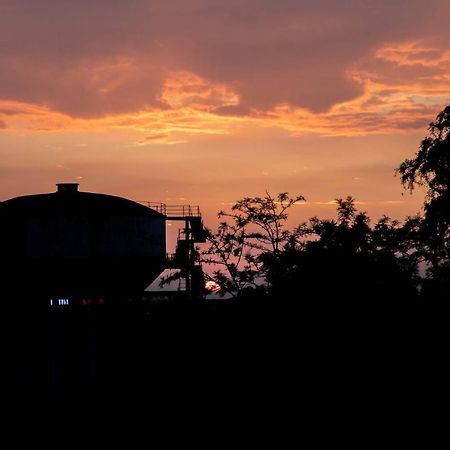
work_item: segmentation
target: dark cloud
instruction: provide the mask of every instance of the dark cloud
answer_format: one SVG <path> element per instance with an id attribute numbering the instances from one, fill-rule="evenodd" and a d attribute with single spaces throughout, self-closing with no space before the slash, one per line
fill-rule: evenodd
<path id="1" fill-rule="evenodd" d="M 137 143 L 142 144 L 149 142 L 156 141 L 163 141 L 171 137 L 170 136 L 168 133 L 157 133 L 159 134 L 148 135 L 150 136 L 145 136 L 142 140 Z"/>
<path id="2" fill-rule="evenodd" d="M 214 82 L 231 84 L 241 94 L 241 105 L 233 111 L 246 111 L 251 108 L 267 109 L 285 101 L 317 112 L 326 110 L 333 104 L 353 98 L 360 93 L 360 86 L 347 77 L 346 71 L 352 64 L 372 53 L 384 43 L 442 35 L 443 42 L 448 41 L 448 9 L 444 0 L 364 0 L 350 0 L 337 2 L 333 0 L 245 0 L 162 0 L 158 1 L 136 0 L 123 1 L 101 0 L 37 0 L 33 2 L 6 0 L 0 3 L 0 98 L 43 104 L 74 116 L 97 116 L 114 112 L 133 111 L 148 105 L 157 104 L 163 81 L 171 71 L 190 71 Z"/>
<path id="3" fill-rule="evenodd" d="M 149 141 L 154 140 L 161 139 L 169 137 L 169 134 L 165 133 L 159 133 L 161 134 L 156 134 L 147 136 L 142 140 L 145 141 Z"/>

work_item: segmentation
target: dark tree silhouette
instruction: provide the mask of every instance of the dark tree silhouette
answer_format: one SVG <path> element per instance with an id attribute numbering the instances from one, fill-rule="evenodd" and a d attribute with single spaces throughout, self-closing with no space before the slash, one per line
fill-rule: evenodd
<path id="1" fill-rule="evenodd" d="M 288 217 L 288 211 L 294 204 L 305 200 L 303 196 L 290 197 L 287 192 L 280 193 L 274 198 L 266 191 L 265 197 L 246 197 L 240 200 L 233 205 L 229 214 L 222 211 L 218 213 L 218 218 L 227 218 L 230 222 L 222 221 L 216 232 L 208 231 L 208 248 L 202 252 L 202 262 L 217 267 L 212 273 L 206 273 L 206 278 L 217 282 L 222 288 L 222 293 L 227 293 L 233 296 L 238 296 L 248 289 L 265 291 L 265 272 L 264 255 L 269 254 L 274 258 L 278 255 L 283 247 L 292 237 L 291 232 L 286 229 L 286 221 Z"/>
<path id="2" fill-rule="evenodd" d="M 250 239 L 249 245 L 256 249 L 263 251 L 270 251 L 275 254 L 281 250 L 282 245 L 288 241 L 291 235 L 290 231 L 285 229 L 285 223 L 288 217 L 287 211 L 296 203 L 306 201 L 302 195 L 290 198 L 288 192 L 280 193 L 274 198 L 266 191 L 265 197 L 246 197 L 238 201 L 232 208 L 232 214 L 219 213 L 220 215 L 230 217 L 239 226 L 249 226 L 254 229 L 246 236 Z"/>
<path id="3" fill-rule="evenodd" d="M 450 141 L 450 106 L 447 106 L 428 127 L 428 135 L 423 139 L 414 159 L 406 159 L 396 171 L 400 174 L 403 185 L 413 191 L 416 186 L 423 186 L 426 190 L 426 197 L 424 207 L 424 214 L 417 243 L 423 254 L 424 259 L 429 263 L 428 282 L 424 284 L 425 288 L 433 291 L 435 296 L 445 297 L 448 293 L 450 288 Z"/>
<path id="4" fill-rule="evenodd" d="M 380 333 L 392 333 L 402 330 L 411 316 L 416 294 L 417 272 L 417 254 L 412 250 L 414 243 L 409 238 L 412 229 L 416 229 L 414 219 L 409 220 L 403 225 L 384 216 L 373 228 L 366 213 L 357 211 L 353 197 L 345 199 L 336 199 L 338 220 L 324 220 L 314 217 L 299 226 L 294 232 L 295 238 L 286 246 L 277 259 L 272 258 L 270 254 L 265 255 L 269 291 L 276 302 L 284 303 L 289 309 L 294 310 L 303 328 L 321 330 L 322 335 L 329 337 L 333 332 L 336 337 L 349 332 L 353 336 L 371 335 L 380 337 Z"/>
<path id="5" fill-rule="evenodd" d="M 257 262 L 249 252 L 248 246 L 247 231 L 244 225 L 235 223 L 233 224 L 223 221 L 219 225 L 216 231 L 207 230 L 207 237 L 208 247 L 201 254 L 201 262 L 214 268 L 212 272 L 205 272 L 205 276 L 207 280 L 213 281 L 220 285 L 221 289 L 220 294 L 235 297 L 239 296 L 245 289 L 258 287 L 257 280 L 259 269 Z"/>
<path id="6" fill-rule="evenodd" d="M 400 166 L 398 171 L 401 176 L 401 182 L 411 190 L 417 185 L 422 185 L 426 187 L 427 191 L 427 203 L 444 195 L 448 195 L 450 184 L 450 106 L 447 106 L 443 111 L 438 114 L 436 120 L 430 123 L 428 136 L 423 139 L 414 159 L 406 159 Z"/>

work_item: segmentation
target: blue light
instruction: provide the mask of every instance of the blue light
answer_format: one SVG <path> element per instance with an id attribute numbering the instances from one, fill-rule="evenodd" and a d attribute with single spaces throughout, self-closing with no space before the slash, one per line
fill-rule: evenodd
<path id="1" fill-rule="evenodd" d="M 66 306 L 70 304 L 69 299 L 67 298 L 59 298 L 57 299 L 50 299 L 49 302 L 50 306 L 52 306 L 55 304 L 59 306 Z"/>

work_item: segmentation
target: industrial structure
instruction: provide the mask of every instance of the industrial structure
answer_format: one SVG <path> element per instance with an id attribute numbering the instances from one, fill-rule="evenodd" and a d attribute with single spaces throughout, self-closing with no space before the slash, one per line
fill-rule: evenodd
<path id="1" fill-rule="evenodd" d="M 195 261 L 195 242 L 205 242 L 205 234 L 199 208 L 185 205 L 172 207 L 161 203 L 140 203 L 116 196 L 78 191 L 77 183 L 59 183 L 55 193 L 41 194 L 17 197 L 0 203 L 0 256 L 3 262 L 3 269 L 1 273 L 1 288 L 3 292 L 20 293 L 22 298 L 45 299 L 58 305 L 140 298 L 145 288 L 167 268 L 180 270 L 185 282 L 185 295 L 193 297 L 202 297 L 204 285 L 201 266 Z M 166 254 L 166 224 L 168 220 L 182 222 L 183 226 L 180 232 L 175 254 Z"/>

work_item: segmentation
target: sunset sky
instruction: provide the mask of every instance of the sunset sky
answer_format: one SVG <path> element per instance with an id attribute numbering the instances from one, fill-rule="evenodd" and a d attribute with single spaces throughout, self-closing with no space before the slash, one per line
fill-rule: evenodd
<path id="1" fill-rule="evenodd" d="M 199 204 L 211 224 L 216 212 L 242 197 L 285 191 L 306 196 L 307 204 L 295 206 L 294 216 L 301 220 L 315 214 L 330 218 L 334 213 L 333 198 L 353 195 L 375 220 L 383 213 L 399 219 L 418 212 L 423 196 L 405 194 L 393 171 L 405 158 L 414 156 L 430 122 L 450 100 L 450 5 L 448 0 L 122 0 L 0 0 L 0 201 L 18 195 L 53 191 L 55 182 L 74 181 L 81 183 L 81 190 L 119 195 L 136 200 Z"/>

